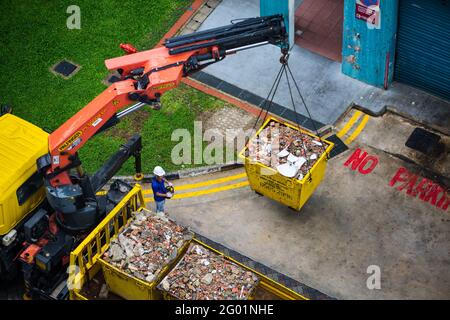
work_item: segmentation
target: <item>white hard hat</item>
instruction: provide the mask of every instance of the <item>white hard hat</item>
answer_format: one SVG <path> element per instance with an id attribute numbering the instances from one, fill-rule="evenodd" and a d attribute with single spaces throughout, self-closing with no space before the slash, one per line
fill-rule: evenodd
<path id="1" fill-rule="evenodd" d="M 165 175 L 165 172 L 162 167 L 158 166 L 157 165 L 154 169 L 153 173 L 157 176 L 161 176 L 160 177 Z"/>

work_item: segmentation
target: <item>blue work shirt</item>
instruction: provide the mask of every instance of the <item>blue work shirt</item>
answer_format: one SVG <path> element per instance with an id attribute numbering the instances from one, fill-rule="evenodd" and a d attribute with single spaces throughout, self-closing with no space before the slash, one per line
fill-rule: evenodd
<path id="1" fill-rule="evenodd" d="M 152 188 L 154 196 L 155 201 L 158 202 L 162 201 L 166 199 L 165 197 L 161 197 L 156 195 L 157 191 L 159 193 L 166 194 L 167 192 L 164 182 L 164 180 L 160 181 L 157 180 L 155 176 L 153 179 L 152 177 Z"/>

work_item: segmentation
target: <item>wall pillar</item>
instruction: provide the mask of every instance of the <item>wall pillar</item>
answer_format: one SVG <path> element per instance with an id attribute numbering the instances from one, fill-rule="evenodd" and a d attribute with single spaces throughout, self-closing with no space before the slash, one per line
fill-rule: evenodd
<path id="1" fill-rule="evenodd" d="M 344 0 L 344 12 L 343 45 L 342 54 L 343 58 L 342 67 L 342 72 L 349 76 L 372 85 L 387 89 L 389 85 L 393 81 L 393 77 L 395 57 L 398 8 L 398 0 Z M 379 2 L 379 21 L 374 24 L 371 23 L 372 19 L 366 21 L 357 18 L 357 3 L 362 4 L 375 4 Z"/>
<path id="2" fill-rule="evenodd" d="M 286 27 L 289 37 L 289 47 L 292 47 L 294 45 L 295 35 L 295 28 L 294 24 L 295 14 L 295 0 L 260 0 L 260 16 L 268 16 L 278 14 L 283 14 L 286 25 Z"/>

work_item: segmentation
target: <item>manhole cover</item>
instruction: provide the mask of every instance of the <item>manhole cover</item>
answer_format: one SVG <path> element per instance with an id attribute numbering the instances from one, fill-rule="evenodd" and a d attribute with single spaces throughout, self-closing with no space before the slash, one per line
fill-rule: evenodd
<path id="1" fill-rule="evenodd" d="M 414 130 L 406 142 L 405 145 L 410 148 L 418 151 L 426 155 L 432 156 L 436 156 L 440 154 L 443 150 L 443 146 L 440 142 L 441 137 L 440 136 L 429 131 L 425 130 L 421 128 L 415 128 Z"/>
<path id="2" fill-rule="evenodd" d="M 62 60 L 56 64 L 51 68 L 52 72 L 63 77 L 67 79 L 71 77 L 79 70 L 80 66 L 76 65 L 76 64 L 66 60 Z"/>

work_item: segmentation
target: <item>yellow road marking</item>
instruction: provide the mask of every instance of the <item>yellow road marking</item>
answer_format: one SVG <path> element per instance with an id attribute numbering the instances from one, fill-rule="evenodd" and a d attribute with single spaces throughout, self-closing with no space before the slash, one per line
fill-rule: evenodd
<path id="1" fill-rule="evenodd" d="M 362 131 L 370 118 L 371 117 L 367 115 L 366 114 L 357 128 L 350 136 L 345 142 L 347 145 L 351 143 Z"/>
<path id="2" fill-rule="evenodd" d="M 175 190 L 177 191 L 184 190 L 193 189 L 205 186 L 213 185 L 228 182 L 234 180 L 240 179 L 246 177 L 246 173 L 242 173 L 240 174 L 234 175 L 216 179 L 204 181 L 197 183 L 175 186 Z M 153 194 L 152 190 L 148 189 L 146 190 L 142 190 L 145 195 L 149 194 Z"/>
<path id="3" fill-rule="evenodd" d="M 350 129 L 360 117 L 362 114 L 362 112 L 358 110 L 352 115 L 352 116 L 345 126 L 342 129 L 337 135 L 340 138 L 344 136 Z"/>
<path id="4" fill-rule="evenodd" d="M 211 189 L 202 190 L 186 193 L 179 194 L 175 194 L 173 198 L 171 199 L 181 199 L 185 198 L 194 197 L 220 192 L 243 187 L 250 185 L 248 181 L 242 181 L 244 182 L 234 183 L 236 184 L 227 185 Z M 155 200 L 152 198 L 146 197 L 146 201 L 148 199 L 150 199 L 146 202 L 152 202 Z"/>

